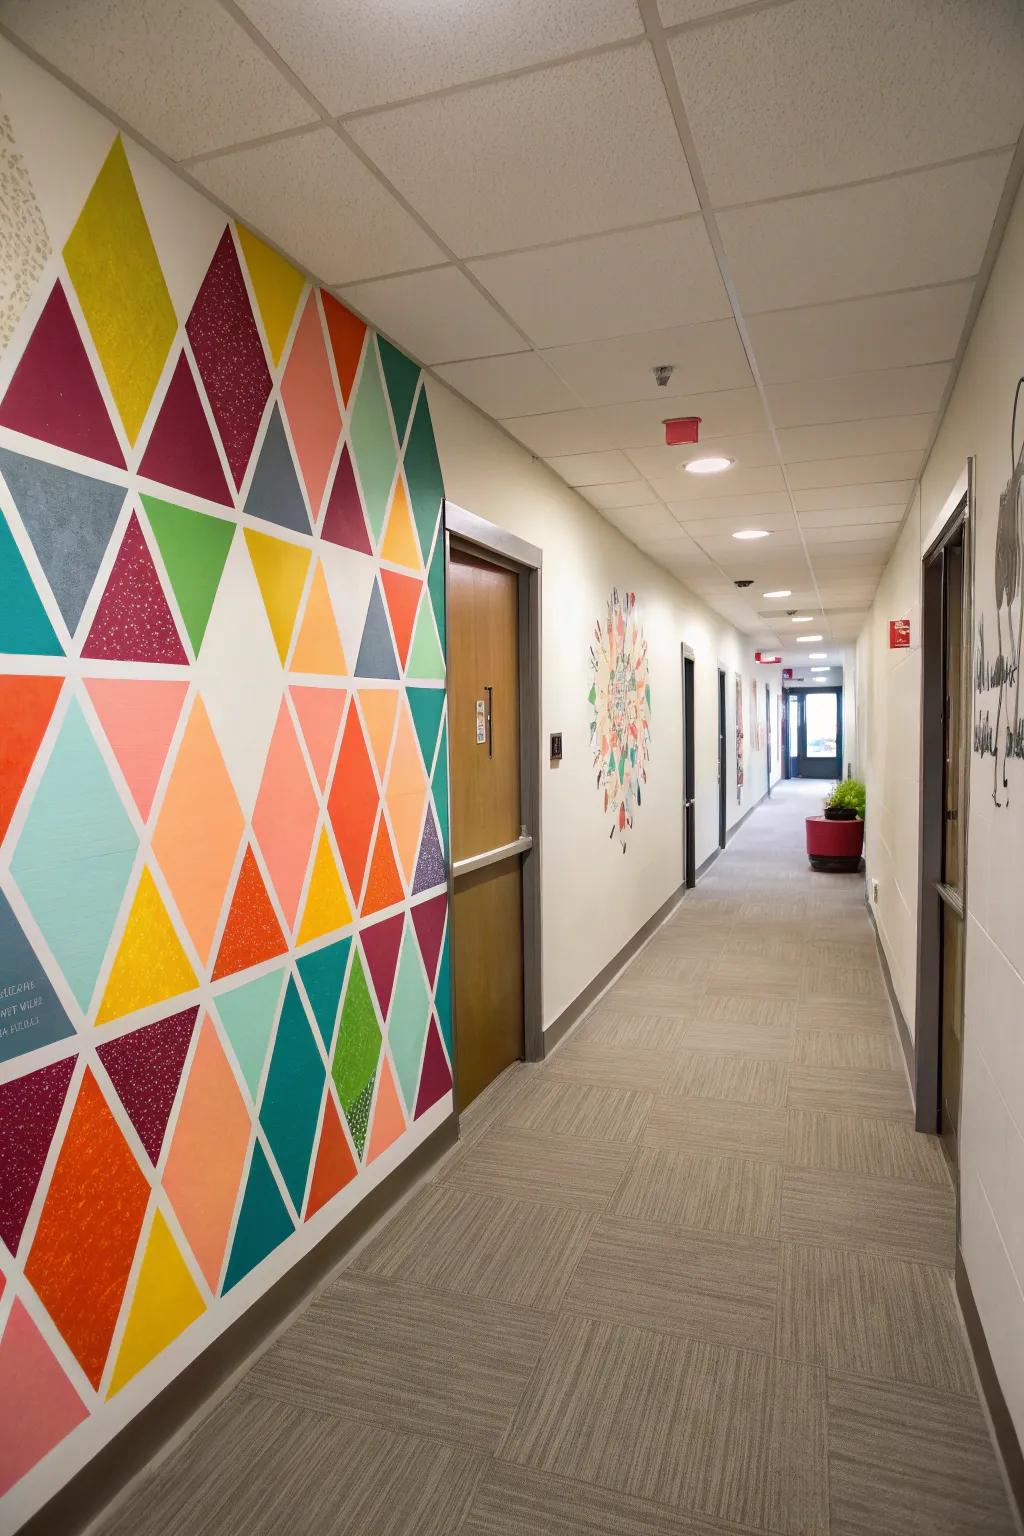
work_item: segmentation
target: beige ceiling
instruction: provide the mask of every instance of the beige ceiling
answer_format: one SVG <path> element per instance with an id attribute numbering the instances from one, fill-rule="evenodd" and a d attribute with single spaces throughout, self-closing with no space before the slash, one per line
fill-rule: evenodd
<path id="1" fill-rule="evenodd" d="M 0 0 L 0 28 L 104 106 L 519 439 L 640 546 L 759 642 L 802 656 L 785 609 L 806 613 L 836 659 L 861 627 L 936 427 L 1010 193 L 1011 163 L 1024 120 L 1024 7 L 1019 0 L 380 0 Z M 673 414 L 702 416 L 701 445 L 736 459 L 724 476 L 698 479 L 681 469 L 694 450 L 664 447 L 662 419 Z M 731 534 L 753 525 L 771 537 L 741 544 Z M 667 389 L 654 385 L 654 364 L 674 365 Z M 793 597 L 766 601 L 764 591 L 786 587 Z"/>

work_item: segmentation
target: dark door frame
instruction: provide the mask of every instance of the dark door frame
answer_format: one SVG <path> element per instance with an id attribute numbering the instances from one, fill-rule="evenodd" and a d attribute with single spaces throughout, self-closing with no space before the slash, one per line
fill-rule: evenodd
<path id="1" fill-rule="evenodd" d="M 771 693 L 767 680 L 764 685 L 765 693 L 766 721 L 766 763 L 767 767 L 766 788 L 767 797 L 771 798 Z"/>
<path id="2" fill-rule="evenodd" d="M 787 700 L 796 698 L 798 705 L 798 735 L 795 753 L 793 749 L 793 742 L 788 743 L 792 760 L 797 762 L 797 778 L 806 779 L 820 778 L 825 781 L 834 776 L 828 773 L 818 774 L 805 774 L 802 766 L 808 761 L 834 762 L 837 769 L 835 779 L 841 779 L 844 747 L 843 732 L 843 686 L 830 686 L 823 688 L 809 686 L 790 688 L 787 692 Z M 835 759 L 808 760 L 806 753 L 805 703 L 807 695 L 835 693 L 837 704 L 837 749 Z"/>
<path id="3" fill-rule="evenodd" d="M 718 671 L 718 753 L 719 849 L 725 849 L 727 840 L 726 767 L 727 739 L 727 673 L 719 666 Z"/>
<path id="4" fill-rule="evenodd" d="M 943 905 L 949 905 L 960 915 L 961 989 L 964 975 L 963 957 L 967 920 L 967 870 L 966 857 L 969 811 L 972 693 L 974 531 L 976 478 L 974 457 L 967 460 L 966 473 L 946 504 L 937 533 L 922 556 L 921 619 L 921 704 L 917 967 L 915 1021 L 915 1121 L 917 1130 L 934 1134 L 941 1132 L 942 934 Z M 961 889 L 959 894 L 942 886 L 944 838 L 944 755 L 945 690 L 943 550 L 963 527 L 963 559 L 961 748 L 958 766 L 961 855 Z"/>
<path id="5" fill-rule="evenodd" d="M 687 889 L 695 888 L 696 882 L 695 794 L 695 657 L 692 648 L 684 643 L 681 648 L 683 725 L 683 826 L 684 884 Z"/>

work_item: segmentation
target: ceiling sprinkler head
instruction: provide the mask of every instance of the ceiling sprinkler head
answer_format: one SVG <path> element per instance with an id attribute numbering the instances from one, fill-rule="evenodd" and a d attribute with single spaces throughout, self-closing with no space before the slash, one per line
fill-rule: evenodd
<path id="1" fill-rule="evenodd" d="M 753 585 L 753 579 L 740 579 L 733 582 L 735 586 L 740 589 L 745 589 Z"/>
<path id="2" fill-rule="evenodd" d="M 674 371 L 674 365 L 668 364 L 666 365 L 656 365 L 652 370 L 656 382 L 659 387 L 665 387 L 668 383 Z"/>

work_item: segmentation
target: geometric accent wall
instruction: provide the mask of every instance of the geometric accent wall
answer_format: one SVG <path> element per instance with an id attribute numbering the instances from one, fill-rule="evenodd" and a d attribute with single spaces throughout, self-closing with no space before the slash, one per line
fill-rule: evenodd
<path id="1" fill-rule="evenodd" d="M 95 1448 L 332 1225 L 451 1108 L 451 1034 L 447 912 L 448 814 L 442 482 L 420 370 L 248 231 L 224 220 L 211 240 L 209 206 L 194 230 L 151 213 L 137 182 L 146 157 L 111 130 L 67 230 L 48 232 L 0 371 L 0 1350 L 0 1495 L 37 1478 L 18 1515 L 85 1459 L 73 1448 L 91 1420 Z M 209 246 L 186 293 L 174 245 Z M 18 197 L 32 201 L 31 165 L 19 164 Z"/>

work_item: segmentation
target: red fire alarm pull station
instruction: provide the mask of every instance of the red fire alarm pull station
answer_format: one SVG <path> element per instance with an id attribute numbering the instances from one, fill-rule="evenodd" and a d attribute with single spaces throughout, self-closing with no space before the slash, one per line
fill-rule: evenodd
<path id="1" fill-rule="evenodd" d="M 694 444 L 698 442 L 701 417 L 684 417 L 682 418 L 666 419 L 664 423 L 665 431 L 665 441 L 667 446 L 673 446 L 685 444 Z"/>
<path id="2" fill-rule="evenodd" d="M 889 643 L 890 649 L 909 648 L 911 635 L 910 618 L 890 619 L 889 630 Z"/>

